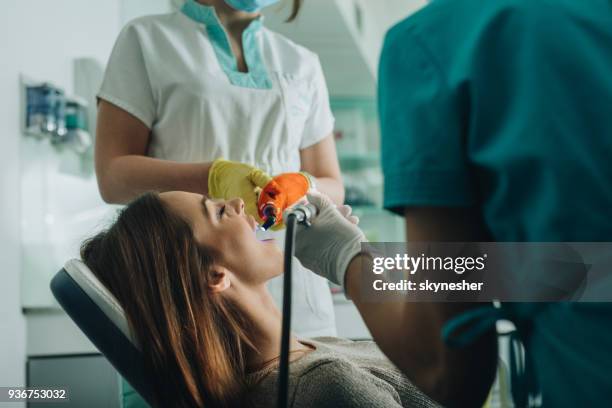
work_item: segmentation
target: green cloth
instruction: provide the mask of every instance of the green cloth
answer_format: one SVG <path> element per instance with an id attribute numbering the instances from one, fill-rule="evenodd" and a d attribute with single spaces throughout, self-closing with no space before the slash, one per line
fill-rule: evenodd
<path id="1" fill-rule="evenodd" d="M 610 241 L 612 232 L 612 2 L 608 0 L 494 0 L 437 0 L 390 30 L 386 38 L 380 66 L 379 105 L 381 120 L 385 207 L 398 212 L 408 206 L 479 207 L 494 241 L 521 242 L 569 242 Z M 504 304 L 505 311 L 515 319 L 545 406 L 605 406 L 612 388 L 612 354 L 606 348 L 612 344 L 612 308 L 610 304 Z"/>

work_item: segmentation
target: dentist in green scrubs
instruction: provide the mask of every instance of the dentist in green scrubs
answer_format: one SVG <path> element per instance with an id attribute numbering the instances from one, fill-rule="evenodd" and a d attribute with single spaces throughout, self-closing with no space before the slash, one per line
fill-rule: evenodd
<path id="1" fill-rule="evenodd" d="M 612 242 L 612 0 L 437 0 L 391 29 L 386 38 L 380 65 L 379 101 L 386 208 L 404 216 L 408 241 L 591 242 Z M 360 279 L 367 279 L 359 265 L 373 261 L 358 246 L 364 235 L 322 200 L 314 198 L 322 213 L 312 227 L 298 234 L 296 256 L 303 260 L 319 250 L 318 264 L 305 266 L 345 287 L 381 349 L 418 387 L 446 406 L 482 407 L 493 381 L 497 362 L 496 320 L 512 320 L 517 330 L 511 336 L 525 347 L 525 366 L 512 365 L 512 393 L 516 407 L 610 407 L 612 387 L 612 303 L 507 303 L 498 308 L 481 304 L 375 303 L 360 299 Z"/>

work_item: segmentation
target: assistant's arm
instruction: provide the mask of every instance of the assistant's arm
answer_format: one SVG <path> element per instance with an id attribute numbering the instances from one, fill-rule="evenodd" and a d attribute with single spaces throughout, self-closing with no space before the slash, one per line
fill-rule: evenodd
<path id="1" fill-rule="evenodd" d="M 307 172 L 316 178 L 317 189 L 331 198 L 335 204 L 340 205 L 344 202 L 345 193 L 340 171 L 333 134 L 331 134 L 319 142 L 300 151 L 301 161 L 301 170 Z"/>
<path id="2" fill-rule="evenodd" d="M 359 254 L 349 265 L 345 280 L 346 291 L 354 302 L 379 347 L 411 381 L 432 398 L 447 406 L 480 407 L 485 401 L 494 378 L 497 359 L 497 344 L 495 331 L 491 330 L 468 347 L 460 349 L 450 349 L 442 342 L 441 329 L 448 320 L 471 308 L 482 307 L 482 304 L 472 303 L 372 302 L 363 301 L 360 294 L 362 284 L 369 285 L 363 279 L 377 279 L 374 274 L 362 274 L 362 270 L 372 271 L 371 258 Z M 486 235 L 476 211 L 466 208 L 410 208 L 405 210 L 407 236 L 410 242 L 465 242 L 486 240 Z"/>
<path id="3" fill-rule="evenodd" d="M 182 163 L 146 157 L 147 148 L 150 141 L 150 129 L 140 120 L 118 107 L 104 100 L 100 100 L 98 108 L 98 116 L 95 153 L 95 165 L 98 184 L 101 195 L 105 202 L 121 204 L 128 202 L 144 192 L 154 190 L 159 192 L 177 190 L 206 194 L 208 185 L 208 173 L 211 163 Z"/>

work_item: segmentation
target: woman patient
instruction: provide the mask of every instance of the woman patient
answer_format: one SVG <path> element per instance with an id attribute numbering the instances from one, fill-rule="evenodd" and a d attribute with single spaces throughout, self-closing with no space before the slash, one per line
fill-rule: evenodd
<path id="1" fill-rule="evenodd" d="M 166 407 L 268 407 L 276 405 L 277 373 L 280 350 L 281 315 L 266 287 L 266 282 L 283 272 L 283 255 L 274 242 L 257 240 L 254 231 L 256 220 L 244 213 L 243 200 L 213 201 L 196 194 L 182 192 L 146 193 L 123 209 L 113 226 L 84 243 L 81 250 L 82 259 L 120 302 L 144 356 L 155 393 L 156 405 Z M 290 351 L 290 403 L 292 407 L 432 407 L 437 405 L 414 386 L 384 357 L 373 342 L 355 342 L 333 338 L 301 339 L 292 337 Z"/>

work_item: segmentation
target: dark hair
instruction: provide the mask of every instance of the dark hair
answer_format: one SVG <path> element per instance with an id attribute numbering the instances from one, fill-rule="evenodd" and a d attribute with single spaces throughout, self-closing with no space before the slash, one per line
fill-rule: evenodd
<path id="1" fill-rule="evenodd" d="M 198 246 L 188 223 L 167 209 L 156 193 L 147 193 L 134 201 L 121 211 L 115 223 L 108 229 L 83 243 L 80 254 L 85 263 L 118 300 L 124 309 L 129 323 L 143 354 L 154 393 L 154 405 L 166 407 L 228 407 L 245 406 L 244 399 L 249 391 L 246 382 L 246 350 L 253 347 L 248 335 L 250 327 L 237 308 L 222 295 L 210 293 L 209 282 L 216 257 L 213 251 Z"/>
<path id="2" fill-rule="evenodd" d="M 303 0 L 293 0 L 292 12 L 286 21 L 290 22 L 294 21 L 297 17 L 302 6 Z"/>

